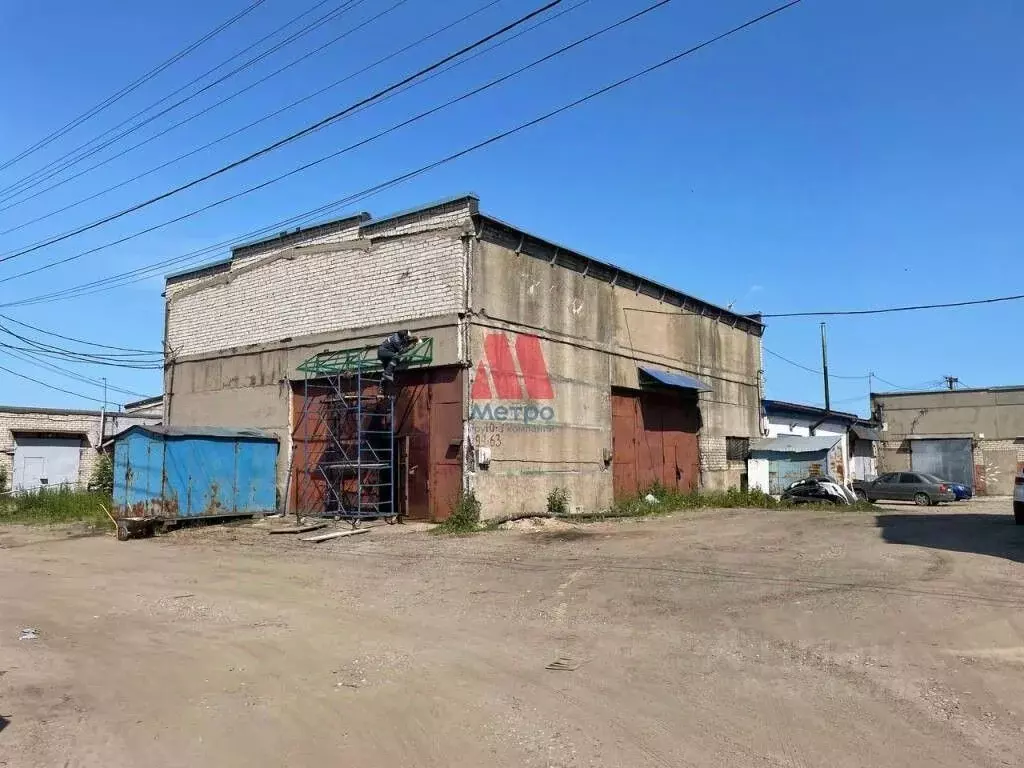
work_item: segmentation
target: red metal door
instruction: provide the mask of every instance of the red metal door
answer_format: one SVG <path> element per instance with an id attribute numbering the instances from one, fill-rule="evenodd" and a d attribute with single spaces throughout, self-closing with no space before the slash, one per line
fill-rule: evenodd
<path id="1" fill-rule="evenodd" d="M 697 399 L 673 392 L 612 393 L 613 465 L 613 491 L 617 498 L 634 495 L 650 488 L 656 484 L 683 492 L 696 491 L 699 479 L 699 450 L 697 434 L 701 425 Z"/>
<path id="2" fill-rule="evenodd" d="M 633 495 L 639 491 L 636 472 L 636 397 L 631 394 L 619 394 L 613 393 L 611 397 L 612 413 L 612 442 L 613 493 L 616 498 Z"/>
<path id="3" fill-rule="evenodd" d="M 463 470 L 463 397 L 461 369 L 447 368 L 433 371 L 430 399 L 430 444 L 431 466 L 429 516 L 434 521 L 444 520 L 449 516 L 462 490 Z"/>
<path id="4" fill-rule="evenodd" d="M 684 492 L 692 492 L 698 489 L 700 465 L 697 433 L 699 429 L 699 410 L 695 398 L 676 398 L 662 395 L 664 399 L 657 407 L 661 415 L 661 427 L 664 445 L 662 472 L 662 483 L 665 487 Z"/>

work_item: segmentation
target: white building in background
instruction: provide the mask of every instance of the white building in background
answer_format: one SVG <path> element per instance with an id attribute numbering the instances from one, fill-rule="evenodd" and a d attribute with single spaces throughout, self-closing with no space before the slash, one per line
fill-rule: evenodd
<path id="1" fill-rule="evenodd" d="M 825 453 L 830 458 L 820 467 L 822 474 L 831 474 L 844 484 L 854 479 L 869 479 L 877 476 L 875 448 L 879 435 L 873 423 L 852 413 L 825 410 L 817 407 L 777 400 L 763 400 L 763 408 L 768 440 L 759 442 L 759 458 L 753 459 L 748 471 L 750 487 L 762 487 L 762 481 L 771 474 L 777 478 L 788 477 L 819 465 L 803 454 Z M 836 437 L 836 441 L 807 440 L 806 451 L 800 450 L 800 440 L 785 440 L 775 444 L 780 450 L 771 450 L 771 439 L 792 437 L 817 438 Z M 771 485 L 776 493 L 781 479 Z M 770 456 L 774 466 L 770 469 L 766 456 Z"/>
<path id="2" fill-rule="evenodd" d="M 101 454 L 103 442 L 135 424 L 149 425 L 162 423 L 162 396 L 124 405 L 123 411 L 112 411 L 12 406 L 0 406 L 0 491 L 31 491 L 46 487 L 83 487 L 88 484 Z"/>

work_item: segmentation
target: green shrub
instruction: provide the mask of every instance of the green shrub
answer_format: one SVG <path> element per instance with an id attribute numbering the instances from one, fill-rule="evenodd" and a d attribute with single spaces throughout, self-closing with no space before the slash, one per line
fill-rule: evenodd
<path id="1" fill-rule="evenodd" d="M 89 490 L 104 493 L 110 496 L 113 492 L 114 478 L 114 471 L 113 462 L 110 456 L 103 453 L 93 471 L 89 486 Z"/>
<path id="2" fill-rule="evenodd" d="M 8 472 L 6 467 L 0 467 L 0 493 L 7 491 L 8 477 Z"/>
<path id="3" fill-rule="evenodd" d="M 478 530 L 481 517 L 481 504 L 472 490 L 463 493 L 453 508 L 449 517 L 437 526 L 436 531 L 444 533 L 466 533 Z"/>
<path id="4" fill-rule="evenodd" d="M 570 510 L 570 494 L 567 488 L 557 487 L 550 491 L 547 498 L 547 512 L 556 517 L 569 515 Z"/>

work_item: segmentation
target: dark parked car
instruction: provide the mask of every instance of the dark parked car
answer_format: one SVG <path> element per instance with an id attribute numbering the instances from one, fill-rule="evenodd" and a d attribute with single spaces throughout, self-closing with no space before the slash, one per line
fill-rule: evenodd
<path id="1" fill-rule="evenodd" d="M 936 505 L 942 502 L 953 502 L 957 498 L 948 483 L 932 475 L 918 472 L 895 472 L 883 475 L 873 481 L 854 481 L 854 490 L 859 497 L 870 501 L 887 500 L 899 500 L 912 501 L 921 506 Z"/>

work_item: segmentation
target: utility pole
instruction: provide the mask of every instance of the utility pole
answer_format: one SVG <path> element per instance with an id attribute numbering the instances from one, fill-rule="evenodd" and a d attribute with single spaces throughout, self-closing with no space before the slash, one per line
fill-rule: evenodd
<path id="1" fill-rule="evenodd" d="M 873 371 L 869 371 L 868 376 L 868 380 L 869 384 L 868 389 L 868 407 L 869 418 L 874 418 L 873 407 L 873 402 L 872 398 L 873 390 L 873 380 L 874 376 Z"/>
<path id="2" fill-rule="evenodd" d="M 822 321 L 820 325 L 821 329 L 822 361 L 823 369 L 825 413 L 830 413 L 830 395 L 828 369 L 827 352 L 826 323 Z"/>
<path id="3" fill-rule="evenodd" d="M 949 390 L 954 390 L 959 382 L 958 377 L 948 375 L 943 377 Z"/>
<path id="4" fill-rule="evenodd" d="M 103 403 L 100 416 L 100 426 L 99 443 L 101 447 L 105 438 L 105 418 L 107 407 L 107 381 L 106 377 L 102 377 L 103 385 Z"/>

